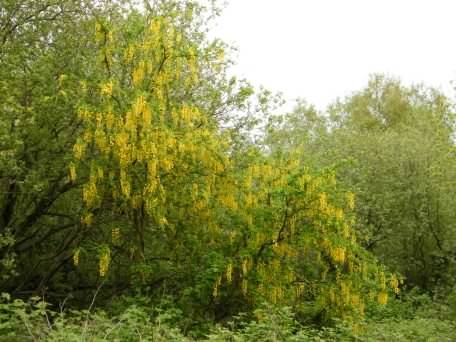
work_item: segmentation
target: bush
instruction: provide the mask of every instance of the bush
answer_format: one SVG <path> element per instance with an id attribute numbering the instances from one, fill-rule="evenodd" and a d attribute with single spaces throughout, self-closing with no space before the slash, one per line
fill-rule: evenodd
<path id="1" fill-rule="evenodd" d="M 169 326 L 166 322 L 170 316 L 165 312 L 153 318 L 145 309 L 134 305 L 129 306 L 123 313 L 110 317 L 103 311 L 91 312 L 87 310 L 63 312 L 57 312 L 50 310 L 47 304 L 39 298 L 35 297 L 28 302 L 20 300 L 10 301 L 9 296 L 4 294 L 0 306 L 0 341 L 6 341 L 10 342 L 31 340 L 36 341 L 138 341 L 189 341 L 178 329 Z"/>
<path id="2" fill-rule="evenodd" d="M 421 308 L 420 315 L 410 318 L 405 318 L 398 315 L 380 319 L 372 319 L 356 324 L 335 320 L 333 326 L 321 328 L 299 324 L 291 308 L 287 307 L 278 307 L 266 304 L 254 311 L 254 316 L 243 314 L 237 316 L 225 326 L 213 326 L 205 336 L 195 339 L 184 334 L 179 328 L 180 313 L 167 304 L 165 308 L 152 309 L 139 301 L 140 305 L 128 303 L 121 312 L 119 306 L 117 314 L 110 315 L 104 311 L 74 310 L 57 312 L 50 309 L 49 305 L 36 296 L 26 302 L 17 299 L 12 301 L 8 295 L 2 294 L 0 305 L 0 341 L 10 342 L 31 340 L 36 341 L 79 341 L 167 341 L 174 342 L 196 341 L 266 341 L 283 342 L 304 341 L 436 341 L 442 342 L 453 341 L 456 328 L 456 322 L 448 319 L 442 319 L 420 316 L 425 310 Z M 388 313 L 394 311 L 394 307 Z M 198 331 L 199 337 L 202 331 Z"/>
<path id="3" fill-rule="evenodd" d="M 420 341 L 437 342 L 454 341 L 455 337 L 456 325 L 454 321 L 442 320 L 430 318 L 417 318 L 409 320 L 398 320 L 392 319 L 381 322 L 373 322 L 368 324 L 364 327 L 364 331 L 360 338 L 361 341 Z"/>

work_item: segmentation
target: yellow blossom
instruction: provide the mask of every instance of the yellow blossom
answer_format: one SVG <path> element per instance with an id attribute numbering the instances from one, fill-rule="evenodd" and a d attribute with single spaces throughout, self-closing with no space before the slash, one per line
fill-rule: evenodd
<path id="1" fill-rule="evenodd" d="M 331 250 L 331 256 L 335 262 L 344 263 L 346 258 L 345 248 L 343 247 L 336 247 Z"/>
<path id="2" fill-rule="evenodd" d="M 109 266 L 111 258 L 111 252 L 109 248 L 103 248 L 102 251 L 99 261 L 99 273 L 100 277 L 105 277 L 109 268 Z"/>
<path id="3" fill-rule="evenodd" d="M 105 95 L 109 96 L 112 95 L 113 89 L 113 83 L 112 81 L 108 81 L 108 82 L 101 85 L 101 95 Z"/>
<path id="4" fill-rule="evenodd" d="M 78 266 L 79 265 L 80 257 L 80 248 L 78 248 L 80 247 L 76 248 L 73 254 L 73 262 L 75 266 Z"/>
<path id="5" fill-rule="evenodd" d="M 232 275 L 233 269 L 232 263 L 230 262 L 227 267 L 226 271 L 225 275 L 226 273 L 226 278 L 228 283 L 231 283 L 232 279 Z"/>
<path id="6" fill-rule="evenodd" d="M 71 182 L 75 182 L 76 180 L 76 169 L 74 164 L 72 162 L 69 167 L 69 175 Z"/>
<path id="7" fill-rule="evenodd" d="M 383 291 L 379 293 L 377 299 L 378 303 L 382 305 L 386 305 L 388 300 L 388 295 L 386 291 Z"/>
<path id="8" fill-rule="evenodd" d="M 320 210 L 325 211 L 327 208 L 328 203 L 327 200 L 327 195 L 324 191 L 323 193 L 320 193 L 319 198 Z"/>
<path id="9" fill-rule="evenodd" d="M 82 217 L 81 219 L 81 223 L 86 226 L 91 226 L 91 225 L 93 221 L 93 215 L 92 213 L 88 213 L 88 214 Z"/>
<path id="10" fill-rule="evenodd" d="M 347 205 L 349 209 L 353 210 L 355 206 L 355 196 L 352 192 L 348 192 L 346 195 L 347 201 Z"/>
<path id="11" fill-rule="evenodd" d="M 76 159 L 78 159 L 78 160 L 82 158 L 85 148 L 85 147 L 84 143 L 80 140 L 78 140 L 74 146 L 73 148 L 73 152 Z"/>

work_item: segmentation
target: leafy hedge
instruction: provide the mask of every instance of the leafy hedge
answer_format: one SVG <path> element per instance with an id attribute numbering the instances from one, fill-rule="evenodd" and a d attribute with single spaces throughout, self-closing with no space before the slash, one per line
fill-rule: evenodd
<path id="1" fill-rule="evenodd" d="M 104 311 L 79 310 L 59 311 L 50 310 L 49 305 L 36 296 L 27 302 L 18 299 L 11 301 L 8 295 L 3 294 L 0 306 L 0 341 L 100 341 L 245 341 L 394 341 L 454 341 L 456 329 L 456 322 L 448 317 L 444 319 L 424 317 L 424 311 L 412 318 L 400 317 L 370 320 L 354 325 L 341 321 L 335 321 L 333 326 L 318 329 L 314 327 L 300 324 L 296 319 L 291 308 L 285 307 L 279 308 L 268 305 L 264 305 L 255 311 L 253 317 L 242 314 L 224 326 L 218 325 L 211 326 L 206 332 L 198 331 L 184 331 L 179 327 L 181 318 L 179 311 L 171 309 L 167 310 L 153 310 L 149 307 L 130 305 L 119 314 L 111 315 Z"/>

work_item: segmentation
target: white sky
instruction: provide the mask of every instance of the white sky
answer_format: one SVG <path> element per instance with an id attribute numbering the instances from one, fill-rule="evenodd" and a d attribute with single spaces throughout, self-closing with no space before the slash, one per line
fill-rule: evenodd
<path id="1" fill-rule="evenodd" d="M 227 0 L 227 5 L 213 33 L 226 42 L 239 48 L 233 73 L 240 77 L 245 77 L 255 85 L 262 85 L 274 91 L 282 91 L 287 99 L 302 98 L 322 109 L 337 97 L 343 97 L 366 85 L 369 73 L 381 72 L 400 77 L 406 84 L 420 82 L 440 88 L 452 96 L 454 92 L 449 82 L 456 79 L 456 0 Z"/>

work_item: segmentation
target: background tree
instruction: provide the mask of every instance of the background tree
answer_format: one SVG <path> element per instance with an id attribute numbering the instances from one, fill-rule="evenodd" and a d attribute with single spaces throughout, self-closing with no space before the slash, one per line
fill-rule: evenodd
<path id="1" fill-rule="evenodd" d="M 331 110 L 334 120 L 333 158 L 352 159 L 353 164 L 340 173 L 342 180 L 359 189 L 359 208 L 360 226 L 364 226 L 366 238 L 365 246 L 379 256 L 381 260 L 406 276 L 408 283 L 429 290 L 438 285 L 451 285 L 454 269 L 454 257 L 455 215 L 450 208 L 454 206 L 454 198 L 449 190 L 455 187 L 454 131 L 455 117 L 449 100 L 436 90 L 418 86 L 405 88 L 398 81 L 379 76 L 371 78 L 368 87 L 343 103 L 336 104 Z"/>
<path id="2" fill-rule="evenodd" d="M 71 150 L 80 128 L 77 118 L 77 110 L 84 84 L 79 81 L 90 75 L 95 78 L 97 72 L 90 60 L 95 58 L 93 28 L 96 16 L 115 11 L 115 5 L 105 6 L 101 1 L 95 6 L 87 1 L 3 1 L 0 13 L 0 74 L 0 109 L 1 115 L 0 132 L 0 236 L 8 237 L 8 243 L 1 246 L 0 258 L 8 261 L 1 275 L 6 275 L 12 256 L 16 255 L 17 275 L 2 284 L 2 289 L 20 295 L 50 287 L 49 295 L 59 295 L 56 290 L 67 290 L 70 283 L 52 282 L 72 258 L 71 245 L 82 238 L 80 225 L 81 200 L 71 191 L 79 185 L 69 181 L 67 166 L 71 158 Z"/>
<path id="3" fill-rule="evenodd" d="M 405 275 L 409 285 L 431 290 L 440 285 L 448 287 L 454 275 L 454 256 L 455 216 L 451 209 L 454 205 L 454 197 L 449 189 L 454 188 L 455 171 L 454 146 L 455 118 L 451 102 L 435 89 L 419 86 L 405 87 L 397 80 L 380 75 L 373 75 L 367 87 L 342 101 L 338 101 L 330 107 L 327 114 L 316 114 L 312 108 L 298 106 L 294 113 L 284 116 L 280 124 L 271 124 L 272 129 L 267 136 L 275 149 L 298 144 L 303 146 L 303 159 L 319 168 L 335 166 L 341 188 L 352 189 L 356 193 L 358 222 L 357 227 L 362 242 L 367 249 L 373 251 L 384 263 Z"/>

